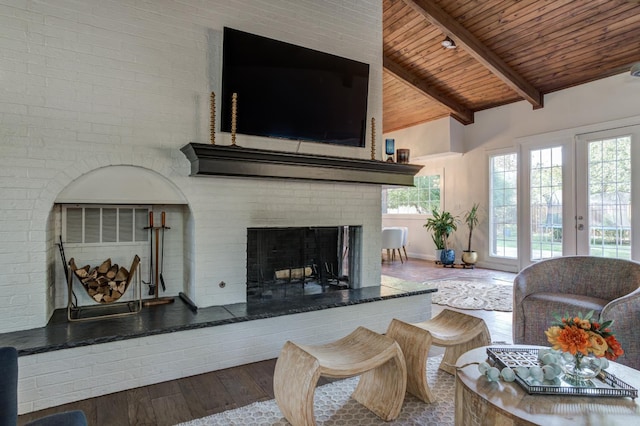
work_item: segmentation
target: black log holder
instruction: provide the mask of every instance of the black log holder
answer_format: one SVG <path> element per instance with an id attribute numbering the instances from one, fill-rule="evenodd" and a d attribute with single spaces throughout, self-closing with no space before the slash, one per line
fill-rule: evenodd
<path id="1" fill-rule="evenodd" d="M 77 275 L 66 267 L 67 289 L 68 298 L 67 301 L 67 318 L 69 322 L 86 321 L 126 316 L 137 314 L 142 310 L 142 294 L 140 270 L 140 259 L 136 254 L 129 271 L 126 288 L 128 288 L 130 282 L 135 290 L 134 299 L 130 301 L 118 302 L 94 305 L 86 305 L 80 306 L 73 290 L 73 277 Z M 74 262 L 72 258 L 69 262 Z"/>

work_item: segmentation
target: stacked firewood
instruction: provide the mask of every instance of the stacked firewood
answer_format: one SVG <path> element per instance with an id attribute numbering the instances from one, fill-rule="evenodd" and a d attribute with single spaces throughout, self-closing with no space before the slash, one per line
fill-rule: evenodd
<path id="1" fill-rule="evenodd" d="M 106 260 L 99 266 L 91 268 L 88 264 L 81 268 L 77 267 L 73 258 L 69 262 L 70 268 L 82 284 L 89 295 L 97 302 L 105 304 L 113 302 L 117 300 L 126 292 L 129 281 L 130 272 L 124 267 L 112 264 L 110 258 Z"/>

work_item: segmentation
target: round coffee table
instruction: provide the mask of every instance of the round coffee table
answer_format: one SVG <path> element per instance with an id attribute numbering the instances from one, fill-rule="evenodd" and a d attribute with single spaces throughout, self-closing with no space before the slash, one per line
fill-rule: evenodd
<path id="1" fill-rule="evenodd" d="M 567 425 L 591 425 L 598 424 L 631 426 L 640 423 L 640 401 L 625 397 L 593 397 L 554 395 L 529 395 L 517 382 L 490 382 L 480 374 L 476 365 L 470 365 L 459 370 L 456 376 L 455 425 L 542 425 L 546 426 Z M 617 376 L 622 380 L 636 389 L 640 389 L 640 371 L 612 362 L 607 372 Z M 464 353 L 455 364 L 459 366 L 469 363 L 487 361 L 486 346 Z M 509 347 L 531 348 L 535 346 L 516 346 Z"/>

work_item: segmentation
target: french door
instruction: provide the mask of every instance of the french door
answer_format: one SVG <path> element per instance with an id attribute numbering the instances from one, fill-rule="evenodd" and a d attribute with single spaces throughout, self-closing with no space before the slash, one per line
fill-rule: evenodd
<path id="1" fill-rule="evenodd" d="M 632 226 L 632 211 L 640 212 L 640 126 L 631 126 L 606 131 L 579 135 L 574 139 L 523 148 L 523 211 L 524 237 L 520 243 L 521 267 L 542 259 L 576 254 L 640 260 L 640 225 Z"/>

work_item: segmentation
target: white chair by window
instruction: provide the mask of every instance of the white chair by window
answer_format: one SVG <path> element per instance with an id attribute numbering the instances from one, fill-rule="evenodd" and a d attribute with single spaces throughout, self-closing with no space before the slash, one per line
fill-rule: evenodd
<path id="1" fill-rule="evenodd" d="M 406 247 L 408 239 L 408 227 L 400 227 L 400 230 L 401 228 L 403 232 L 402 249 L 403 251 L 405 256 L 405 260 L 408 260 L 408 256 L 406 251 Z"/>
<path id="2" fill-rule="evenodd" d="M 401 251 L 402 246 L 403 242 L 403 237 L 404 233 L 401 228 L 384 228 L 382 231 L 382 249 L 385 249 L 387 252 L 387 259 L 392 261 L 395 260 L 395 251 L 397 250 L 402 264 L 403 262 Z"/>

